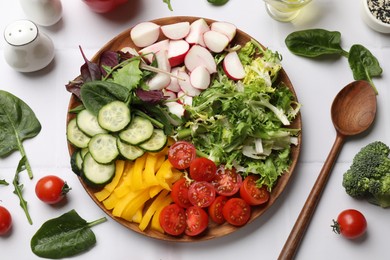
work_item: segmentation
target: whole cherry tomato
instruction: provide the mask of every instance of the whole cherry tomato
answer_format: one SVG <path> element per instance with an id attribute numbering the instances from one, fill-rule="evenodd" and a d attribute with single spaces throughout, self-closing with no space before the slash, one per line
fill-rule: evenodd
<path id="1" fill-rule="evenodd" d="M 42 201 L 48 204 L 54 204 L 60 202 L 70 190 L 70 188 L 65 181 L 58 177 L 54 175 L 47 175 L 49 176 L 42 177 L 37 183 L 35 188 L 35 192 L 38 198 Z"/>
<path id="2" fill-rule="evenodd" d="M 4 235 L 8 233 L 12 226 L 12 219 L 11 215 L 7 209 L 5 207 L 1 206 L 0 207 L 0 235 Z"/>
<path id="3" fill-rule="evenodd" d="M 357 210 L 353 209 L 349 209 L 342 211 L 338 216 L 337 221 L 333 220 L 334 224 L 332 226 L 334 232 L 343 236 L 349 239 L 354 239 L 359 237 L 363 235 L 366 231 L 367 227 L 367 223 L 366 219 L 362 213 Z"/>

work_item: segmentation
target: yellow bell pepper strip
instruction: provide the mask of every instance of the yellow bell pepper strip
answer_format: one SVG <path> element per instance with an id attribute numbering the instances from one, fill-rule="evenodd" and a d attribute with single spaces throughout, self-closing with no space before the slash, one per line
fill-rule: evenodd
<path id="1" fill-rule="evenodd" d="M 100 201 L 102 201 L 108 197 L 111 194 L 118 184 L 121 178 L 124 171 L 125 165 L 125 161 L 121 160 L 117 160 L 116 163 L 116 170 L 115 175 L 112 181 L 106 185 L 105 186 L 103 189 L 98 192 L 97 192 L 94 194 L 96 198 Z"/>
<path id="2" fill-rule="evenodd" d="M 156 210 L 155 214 L 153 216 L 151 223 L 151 229 L 164 233 L 164 231 L 161 227 L 159 217 L 160 219 L 160 214 L 163 208 L 168 205 L 172 203 L 173 200 L 172 200 L 171 196 L 166 196 L 162 203 L 159 206 Z"/>
<path id="3" fill-rule="evenodd" d="M 152 217 L 161 203 L 162 203 L 169 192 L 167 190 L 163 190 L 154 200 L 147 210 L 142 218 L 142 220 L 139 225 L 140 230 L 144 231 L 147 227 Z"/>
<path id="4" fill-rule="evenodd" d="M 126 195 L 118 200 L 114 208 L 113 209 L 112 214 L 117 217 L 121 217 L 126 207 L 141 193 L 142 193 L 143 190 L 139 190 L 135 191 L 136 190 L 130 190 Z M 131 221 L 131 218 L 130 219 Z"/>
<path id="5" fill-rule="evenodd" d="M 132 218 L 132 222 L 139 223 L 142 221 L 143 217 L 143 211 L 144 205 L 142 205 L 137 211 L 133 217 Z"/>
<path id="6" fill-rule="evenodd" d="M 145 168 L 142 174 L 144 188 L 148 188 L 152 186 L 158 185 L 158 181 L 155 175 L 158 157 L 151 153 L 150 152 L 147 156 L 145 164 Z"/>
<path id="7" fill-rule="evenodd" d="M 146 190 L 142 190 L 134 199 L 129 202 L 124 210 L 121 215 L 121 217 L 127 220 L 131 221 L 133 217 L 136 213 L 150 198 L 148 189 L 144 189 Z"/>
<path id="8" fill-rule="evenodd" d="M 131 182 L 131 186 L 134 190 L 138 190 L 143 188 L 143 182 L 142 173 L 144 169 L 146 161 L 146 159 L 148 155 L 146 152 L 145 154 L 135 160 Z"/>
<path id="9" fill-rule="evenodd" d="M 116 205 L 118 203 L 119 199 L 116 195 L 115 193 L 111 193 L 109 197 L 103 201 L 103 203 L 104 207 L 108 210 L 112 210 Z"/>
<path id="10" fill-rule="evenodd" d="M 163 163 L 159 169 L 156 174 L 157 179 L 160 185 L 165 189 L 170 191 L 172 189 L 166 181 L 166 179 L 170 179 L 173 176 L 172 171 L 172 165 L 167 158 Z"/>

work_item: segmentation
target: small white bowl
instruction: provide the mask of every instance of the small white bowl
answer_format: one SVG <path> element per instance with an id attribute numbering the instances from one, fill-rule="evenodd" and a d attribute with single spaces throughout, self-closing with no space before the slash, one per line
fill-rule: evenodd
<path id="1" fill-rule="evenodd" d="M 382 21 L 378 18 L 376 18 L 374 14 L 370 11 L 368 4 L 368 0 L 361 0 L 361 12 L 362 18 L 368 26 L 377 31 L 383 33 L 390 33 L 390 24 Z"/>

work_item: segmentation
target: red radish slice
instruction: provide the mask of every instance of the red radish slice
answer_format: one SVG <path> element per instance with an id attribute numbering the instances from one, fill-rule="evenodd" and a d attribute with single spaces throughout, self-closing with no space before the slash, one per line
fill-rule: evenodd
<path id="1" fill-rule="evenodd" d="M 213 56 L 212 55 L 209 50 L 199 45 L 193 45 L 190 49 L 185 57 L 185 58 L 184 62 L 186 67 L 189 71 L 193 71 L 196 67 L 201 66 L 202 66 L 206 67 L 210 74 L 217 72 L 216 67 L 216 63 Z"/>
<path id="2" fill-rule="evenodd" d="M 140 54 L 144 54 L 145 59 L 151 63 L 152 62 L 154 57 L 153 52 L 154 54 L 162 50 L 168 50 L 169 45 L 169 41 L 170 40 L 166 39 L 157 42 L 151 45 L 147 46 L 139 51 Z M 145 55 L 146 54 L 148 55 Z"/>
<path id="3" fill-rule="evenodd" d="M 188 22 L 177 22 L 179 23 L 168 24 L 170 25 L 165 25 L 161 26 L 161 30 L 162 32 L 168 39 L 177 40 L 185 38 L 188 34 L 190 30 L 190 23 Z"/>
<path id="4" fill-rule="evenodd" d="M 228 77 L 234 80 L 237 80 L 242 79 L 246 76 L 245 71 L 237 53 L 237 52 L 233 51 L 235 52 L 229 52 L 225 57 L 223 61 L 223 68 Z"/>
<path id="5" fill-rule="evenodd" d="M 218 22 L 213 22 L 210 26 L 211 30 L 214 31 L 219 32 L 227 36 L 230 42 L 234 37 L 235 37 L 237 29 L 235 25 L 229 22 L 217 21 Z"/>
<path id="6" fill-rule="evenodd" d="M 203 34 L 208 31 L 210 30 L 210 28 L 207 23 L 204 19 L 201 18 L 197 20 L 193 21 L 190 26 L 190 31 L 186 38 L 185 39 L 188 43 L 193 44 L 198 44 L 204 46 L 205 46 L 203 38 Z"/>
<path id="7" fill-rule="evenodd" d="M 146 83 L 148 85 L 150 90 L 161 90 L 168 86 L 171 80 L 171 78 L 169 74 L 163 73 L 158 73 Z"/>
<path id="8" fill-rule="evenodd" d="M 166 102 L 165 104 L 168 108 L 170 112 L 171 113 L 179 117 L 182 117 L 184 114 L 185 110 L 182 104 L 181 104 L 177 102 Z"/>
<path id="9" fill-rule="evenodd" d="M 198 66 L 191 72 L 190 77 L 190 81 L 192 86 L 198 89 L 199 89 L 203 90 L 208 88 L 210 84 L 210 74 L 207 69 L 203 66 Z"/>
<path id="10" fill-rule="evenodd" d="M 162 90 L 165 97 L 167 97 L 167 100 L 173 100 L 177 99 L 177 94 L 175 92 L 168 90 L 166 88 Z"/>
<path id="11" fill-rule="evenodd" d="M 189 43 L 184 40 L 171 40 L 169 44 L 168 53 L 168 57 L 171 67 L 174 67 L 179 65 L 183 63 L 186 55 L 190 48 L 190 47 Z"/>
<path id="12" fill-rule="evenodd" d="M 219 32 L 214 31 L 210 30 L 210 31 L 204 33 L 204 41 L 207 48 L 211 51 L 215 53 L 219 53 L 223 51 L 228 45 L 230 41 L 229 42 L 229 38 L 225 35 Z"/>
<path id="13" fill-rule="evenodd" d="M 157 61 L 158 68 L 165 71 L 169 72 L 171 71 L 171 67 L 168 58 L 168 54 L 167 50 L 162 50 L 158 52 L 157 52 L 155 56 Z"/>
<path id="14" fill-rule="evenodd" d="M 180 91 L 181 89 L 177 78 L 175 77 L 171 77 L 171 81 L 170 84 L 165 88 L 168 90 L 176 93 Z M 174 76 L 178 76 L 179 69 L 180 70 L 184 70 L 184 67 L 174 67 L 173 69 L 172 67 L 171 74 Z"/>
<path id="15" fill-rule="evenodd" d="M 180 77 L 179 84 L 183 92 L 187 95 L 192 97 L 195 96 L 199 95 L 201 92 L 201 90 L 193 87 L 191 84 L 190 80 L 190 76 L 184 71 L 179 71 L 178 73 L 178 77 Z"/>
<path id="16" fill-rule="evenodd" d="M 177 93 L 177 97 L 179 98 L 178 102 L 182 104 L 192 106 L 192 103 L 193 97 L 187 95 L 182 91 L 181 91 Z"/>
<path id="17" fill-rule="evenodd" d="M 154 43 L 158 40 L 160 32 L 160 26 L 152 22 L 142 22 L 134 26 L 130 33 L 130 36 L 134 44 L 138 47 L 145 47 L 150 45 Z"/>

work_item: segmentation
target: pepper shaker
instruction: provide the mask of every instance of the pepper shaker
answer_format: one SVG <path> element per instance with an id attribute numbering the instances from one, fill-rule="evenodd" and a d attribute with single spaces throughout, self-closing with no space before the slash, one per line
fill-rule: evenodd
<path id="1" fill-rule="evenodd" d="M 32 21 L 38 25 L 45 26 L 50 26 L 55 24 L 61 19 L 62 15 L 62 4 L 60 0 L 19 0 L 21 6 L 28 19 Z"/>
<path id="2" fill-rule="evenodd" d="M 45 34 L 39 31 L 36 24 L 29 20 L 18 20 L 8 25 L 4 32 L 4 37 L 7 44 L 4 47 L 4 58 L 11 67 L 20 72 L 33 72 L 44 68 L 54 59 L 54 45 L 51 39 Z"/>

